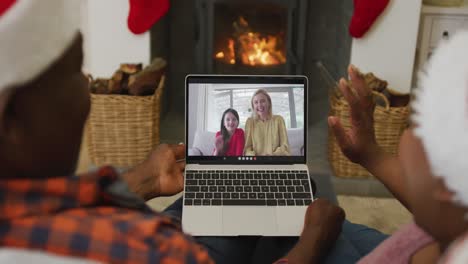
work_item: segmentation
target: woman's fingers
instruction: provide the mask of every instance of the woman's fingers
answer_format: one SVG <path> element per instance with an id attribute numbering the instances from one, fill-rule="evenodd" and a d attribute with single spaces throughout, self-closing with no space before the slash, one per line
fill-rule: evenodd
<path id="1" fill-rule="evenodd" d="M 346 80 L 342 78 L 340 81 L 339 86 L 342 93 L 348 103 L 350 107 L 350 111 L 351 117 L 354 121 L 356 121 L 360 119 L 361 108 L 357 97 L 352 91 L 351 87 L 347 84 Z"/>
<path id="2" fill-rule="evenodd" d="M 328 116 L 328 123 L 332 130 L 336 138 L 337 142 L 341 149 L 344 149 L 349 147 L 350 143 L 348 137 L 344 128 L 338 118 L 334 116 L 330 116 L 329 118 Z"/>
<path id="3" fill-rule="evenodd" d="M 355 107 L 358 105 L 358 101 L 356 96 L 355 95 L 352 91 L 347 82 L 344 78 L 341 78 L 339 82 L 339 86 L 340 90 L 345 98 L 345 99 L 351 107 Z"/>
<path id="4" fill-rule="evenodd" d="M 350 78 L 357 96 L 361 98 L 366 96 L 369 94 L 369 90 L 362 74 L 354 65 L 350 65 L 348 68 L 348 72 L 349 78 Z"/>
<path id="5" fill-rule="evenodd" d="M 354 65 L 350 65 L 348 68 L 348 73 L 350 78 L 353 85 L 353 92 L 354 90 L 356 97 L 357 95 L 357 100 L 363 107 L 367 109 L 367 107 L 371 106 L 374 104 L 372 90 L 368 88 L 368 87 L 363 75 L 358 68 L 357 69 Z"/>

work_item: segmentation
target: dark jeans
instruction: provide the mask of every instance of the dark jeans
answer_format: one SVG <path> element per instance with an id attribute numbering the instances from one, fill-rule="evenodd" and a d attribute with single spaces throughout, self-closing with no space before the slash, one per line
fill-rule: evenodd
<path id="1" fill-rule="evenodd" d="M 342 231 L 337 240 L 325 259 L 323 263 L 329 264 L 348 263 L 355 263 L 368 254 L 389 236 L 376 230 L 363 225 L 355 224 L 345 220 L 342 227 Z"/>
<path id="2" fill-rule="evenodd" d="M 195 237 L 195 240 L 200 244 L 204 246 L 215 263 L 223 264 L 254 263 L 271 263 L 287 254 L 297 241 L 296 237 L 292 238 L 288 237 L 283 238 L 271 237 L 248 236 L 244 237 L 211 237 Z M 166 208 L 163 213 L 181 219 L 182 217 L 182 197 Z M 259 252 L 257 254 L 256 250 L 257 248 Z"/>
<path id="3" fill-rule="evenodd" d="M 196 241 L 205 247 L 211 257 L 215 262 L 220 264 L 249 263 L 271 263 L 287 254 L 297 241 L 297 237 L 253 237 L 195 237 Z M 343 224 L 342 231 L 337 241 L 323 262 L 329 264 L 336 263 L 354 263 L 370 252 L 388 236 L 365 226 L 351 223 L 345 220 Z M 180 219 L 182 218 L 182 198 L 180 198 L 165 210 L 164 213 Z"/>

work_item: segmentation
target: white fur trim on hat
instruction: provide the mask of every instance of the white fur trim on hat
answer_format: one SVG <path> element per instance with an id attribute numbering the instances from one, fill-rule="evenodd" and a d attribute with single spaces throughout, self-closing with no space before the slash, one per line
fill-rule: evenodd
<path id="1" fill-rule="evenodd" d="M 0 17 L 0 92 L 10 87 L 27 83 L 37 77 L 59 58 L 72 43 L 79 29 L 81 12 L 79 0 L 18 0 L 4 13 Z"/>
<path id="2" fill-rule="evenodd" d="M 464 264 L 468 263 L 468 233 L 465 233 L 465 234 L 461 236 L 456 240 L 453 242 L 451 244 L 444 254 L 439 262 L 441 264 Z"/>
<path id="3" fill-rule="evenodd" d="M 449 40 L 441 43 L 428 62 L 425 73 L 421 73 L 419 87 L 415 92 L 416 100 L 413 105 L 415 112 L 413 118 L 417 126 L 415 133 L 422 141 L 426 151 L 433 174 L 442 178 L 449 189 L 455 193 L 455 201 L 468 208 L 468 76 L 468 32 L 459 32 Z"/>

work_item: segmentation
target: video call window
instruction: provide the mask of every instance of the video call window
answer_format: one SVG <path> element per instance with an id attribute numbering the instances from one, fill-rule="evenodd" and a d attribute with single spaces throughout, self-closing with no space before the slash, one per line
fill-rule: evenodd
<path id="1" fill-rule="evenodd" d="M 190 93 L 188 104 L 189 109 L 188 114 L 188 155 L 193 156 L 303 156 L 304 122 L 304 84 L 252 84 L 192 83 L 189 88 Z M 231 137 L 235 142 L 222 141 L 222 146 L 218 137 L 222 137 L 222 127 L 223 113 L 225 121 L 238 120 L 234 130 L 234 125 L 224 122 L 226 129 L 231 129 Z M 267 111 L 271 108 L 271 117 L 272 121 L 268 124 L 256 121 L 263 113 L 263 110 Z M 252 105 L 253 100 L 259 102 L 267 97 L 270 97 L 271 105 L 267 103 L 258 108 Z"/>
<path id="2" fill-rule="evenodd" d="M 208 109 L 213 111 L 208 111 L 207 124 L 206 130 L 215 132 L 220 129 L 220 119 L 227 106 L 234 109 L 238 112 L 240 119 L 240 127 L 245 128 L 245 123 L 248 117 L 252 117 L 251 99 L 257 88 L 251 89 L 234 89 L 213 89 L 208 92 Z M 280 115 L 284 118 L 287 128 L 302 128 L 303 126 L 304 90 L 290 87 L 280 87 L 274 88 L 266 88 L 266 90 L 270 96 L 274 107 L 272 108 L 273 114 Z"/>

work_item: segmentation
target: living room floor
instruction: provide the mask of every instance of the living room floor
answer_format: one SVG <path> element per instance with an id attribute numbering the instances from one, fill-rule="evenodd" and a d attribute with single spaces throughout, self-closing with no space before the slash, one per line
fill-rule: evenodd
<path id="1" fill-rule="evenodd" d="M 322 196 L 334 201 L 336 195 L 336 202 L 345 210 L 347 219 L 352 222 L 369 226 L 377 229 L 384 233 L 390 234 L 397 230 L 400 226 L 411 221 L 413 216 L 395 199 L 391 195 L 380 183 L 373 179 L 345 179 L 332 176 L 326 156 L 327 134 L 327 127 L 325 119 L 309 126 L 309 152 L 308 165 L 312 176 L 317 175 L 316 180 L 320 196 L 321 185 L 328 189 L 328 193 Z M 179 114 L 169 112 L 165 114 L 162 120 L 160 134 L 162 143 L 169 143 L 173 144 L 184 141 L 184 118 Z M 86 138 L 84 138 L 81 150 L 77 172 L 81 173 L 93 168 L 95 168 L 89 158 L 86 145 Z M 169 205 L 180 196 L 180 194 L 170 197 L 156 198 L 148 202 L 148 205 L 158 211 L 162 210 Z"/>

